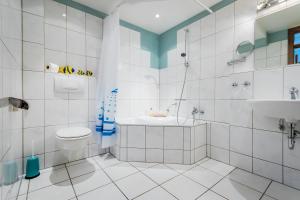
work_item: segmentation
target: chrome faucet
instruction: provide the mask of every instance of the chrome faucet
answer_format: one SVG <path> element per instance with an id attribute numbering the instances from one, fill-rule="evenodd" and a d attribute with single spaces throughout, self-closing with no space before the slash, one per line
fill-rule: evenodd
<path id="1" fill-rule="evenodd" d="M 298 95 L 299 91 L 296 87 L 292 87 L 289 92 L 290 92 L 291 98 L 293 100 L 294 100 L 298 99 Z"/>
<path id="2" fill-rule="evenodd" d="M 192 114 L 193 115 L 194 115 L 199 113 L 199 109 L 195 107 L 193 107 Z"/>

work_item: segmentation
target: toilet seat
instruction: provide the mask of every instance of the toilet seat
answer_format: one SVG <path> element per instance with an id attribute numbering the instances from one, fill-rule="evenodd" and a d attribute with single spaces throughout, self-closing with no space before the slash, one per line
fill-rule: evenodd
<path id="1" fill-rule="evenodd" d="M 56 132 L 56 136 L 58 139 L 65 140 L 77 140 L 84 139 L 90 136 L 91 132 L 92 131 L 88 128 L 82 127 L 67 127 L 69 128 L 64 128 L 59 130 Z"/>

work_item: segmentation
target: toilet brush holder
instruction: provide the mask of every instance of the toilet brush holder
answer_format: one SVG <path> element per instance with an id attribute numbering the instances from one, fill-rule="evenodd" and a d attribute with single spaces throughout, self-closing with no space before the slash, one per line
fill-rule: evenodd
<path id="1" fill-rule="evenodd" d="M 26 165 L 26 174 L 25 178 L 28 179 L 32 179 L 39 176 L 40 175 L 39 166 L 39 158 L 36 156 L 32 156 L 28 157 Z"/>

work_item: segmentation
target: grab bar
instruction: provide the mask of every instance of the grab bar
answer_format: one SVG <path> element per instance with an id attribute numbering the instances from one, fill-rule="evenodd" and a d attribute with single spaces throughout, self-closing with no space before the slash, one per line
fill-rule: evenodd
<path id="1" fill-rule="evenodd" d="M 12 97 L 4 97 L 6 98 L 1 98 L 0 101 L 0 108 L 6 107 L 10 105 L 14 107 L 14 108 L 18 108 L 26 110 L 30 109 L 29 108 L 29 104 L 24 100 Z"/>

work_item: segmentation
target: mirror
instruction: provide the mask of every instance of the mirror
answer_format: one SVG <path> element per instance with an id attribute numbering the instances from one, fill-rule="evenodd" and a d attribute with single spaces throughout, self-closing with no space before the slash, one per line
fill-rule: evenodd
<path id="1" fill-rule="evenodd" d="M 254 44 L 249 41 L 242 41 L 237 47 L 235 51 L 235 54 L 233 59 L 226 63 L 230 66 L 231 65 L 237 64 L 235 63 L 245 62 L 248 56 L 253 52 L 255 48 Z"/>
<path id="2" fill-rule="evenodd" d="M 243 41 L 245 42 L 241 42 L 236 49 L 236 57 L 239 58 L 245 58 L 249 56 L 253 51 L 255 47 L 250 41 Z"/>
<path id="3" fill-rule="evenodd" d="M 300 64 L 300 12 L 299 14 L 300 7 L 300 3 L 289 4 L 285 2 L 285 4 L 280 4 L 275 6 L 271 8 L 264 9 L 258 12 L 258 16 L 256 20 L 255 29 L 255 69 L 273 68 L 280 67 L 293 64 Z"/>

